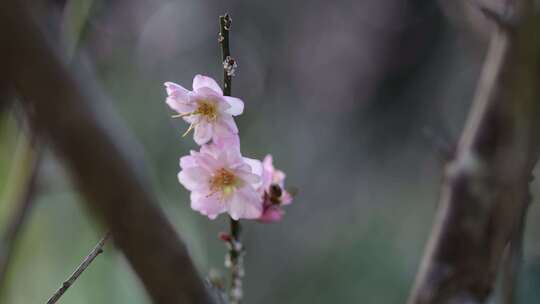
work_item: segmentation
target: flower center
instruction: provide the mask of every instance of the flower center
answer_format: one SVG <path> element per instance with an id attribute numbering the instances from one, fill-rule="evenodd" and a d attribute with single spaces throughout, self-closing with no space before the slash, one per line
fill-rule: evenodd
<path id="1" fill-rule="evenodd" d="M 229 196 L 233 192 L 239 181 L 235 175 L 231 172 L 226 169 L 222 168 L 216 171 L 216 172 L 210 181 L 210 188 L 213 193 L 218 192 L 222 192 L 223 197 Z"/>
<path id="2" fill-rule="evenodd" d="M 217 118 L 217 114 L 216 105 L 205 101 L 201 101 L 198 106 L 197 110 L 193 113 L 195 114 L 199 114 L 204 116 L 208 118 L 207 119 L 211 121 L 216 119 Z"/>
<path id="3" fill-rule="evenodd" d="M 209 122 L 217 120 L 218 113 L 216 104 L 213 103 L 206 100 L 199 101 L 197 109 L 194 111 L 180 114 L 172 116 L 173 118 L 177 118 L 190 116 L 195 115 L 201 115 L 205 117 Z M 198 123 L 191 123 L 188 129 L 182 136 L 186 136 L 194 127 Z"/>

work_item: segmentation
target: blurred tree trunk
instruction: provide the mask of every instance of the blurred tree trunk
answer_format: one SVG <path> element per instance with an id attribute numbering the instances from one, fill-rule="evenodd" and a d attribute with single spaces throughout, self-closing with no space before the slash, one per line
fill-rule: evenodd
<path id="1" fill-rule="evenodd" d="M 30 16 L 27 7 L 16 1 L 0 2 L 0 66 L 5 66 L 4 71 L 28 114 L 35 113 L 35 127 L 41 131 L 37 134 L 44 137 L 65 165 L 73 182 L 85 198 L 88 205 L 110 230 L 114 241 L 123 252 L 149 293 L 154 303 L 212 303 L 184 245 L 160 209 L 144 177 L 119 143 L 125 141 L 126 133 L 121 137 L 114 137 L 106 127 L 109 123 L 104 115 L 98 115 L 95 105 L 100 102 L 100 97 L 90 86 L 92 81 L 75 79 L 65 66 Z"/>
<path id="2" fill-rule="evenodd" d="M 409 300 L 409 304 L 448 303 L 484 303 L 493 292 L 493 287 L 505 249 L 514 231 L 520 227 L 523 212 L 529 202 L 529 184 L 532 170 L 539 157 L 540 123 L 540 37 L 538 33 L 540 18 L 531 1 L 523 0 L 514 2 L 508 11 L 493 11 L 479 4 L 479 8 L 497 24 L 497 29 L 493 31 L 490 44 L 469 117 L 458 146 L 455 158 L 447 167 L 438 210 L 431 235 Z"/>

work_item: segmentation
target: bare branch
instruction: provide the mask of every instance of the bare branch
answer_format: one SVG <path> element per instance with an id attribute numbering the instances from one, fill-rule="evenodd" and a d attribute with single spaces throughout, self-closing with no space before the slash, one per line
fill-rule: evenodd
<path id="1" fill-rule="evenodd" d="M 57 302 L 68 289 L 68 288 L 72 286 L 78 278 L 90 265 L 97 256 L 103 252 L 103 248 L 106 242 L 110 236 L 110 232 L 107 232 L 104 237 L 100 240 L 92 250 L 85 258 L 81 264 L 80 264 L 72 274 L 53 295 L 47 302 L 47 304 L 53 304 Z"/>
<path id="2" fill-rule="evenodd" d="M 36 125 L 47 137 L 48 142 L 66 166 L 68 172 L 89 206 L 110 230 L 114 241 L 123 252 L 146 288 L 155 303 L 212 303 L 184 245 L 160 209 L 153 194 L 147 189 L 147 183 L 137 166 L 118 145 L 127 136 L 113 137 L 105 126 L 109 123 L 102 115 L 98 115 L 94 105 L 100 103 L 100 98 L 87 89 L 93 82 L 75 80 L 49 45 L 21 3 L 16 1 L 2 1 L 0 5 L 0 44 L 4 46 L 0 51 L 0 63 L 9 66 L 5 73 L 9 73 L 17 93 L 21 96 L 27 110 L 36 112 Z"/>
<path id="3" fill-rule="evenodd" d="M 231 239 L 228 243 L 229 247 L 229 252 L 226 259 L 226 264 L 231 270 L 231 276 L 229 296 L 229 300 L 231 304 L 239 304 L 243 296 L 242 282 L 243 272 L 243 253 L 244 253 L 240 239 L 241 225 L 239 221 L 230 218 L 230 227 Z M 232 84 L 232 77 L 234 74 L 236 66 L 236 62 L 231 56 L 230 52 L 229 39 L 230 30 L 232 25 L 232 18 L 227 13 L 219 17 L 220 29 L 218 40 L 221 46 L 223 66 L 223 91 L 225 96 L 231 96 Z"/>
<path id="4" fill-rule="evenodd" d="M 502 27 L 494 31 L 469 118 L 462 135 L 455 158 L 447 168 L 438 211 L 430 238 L 409 300 L 409 304 L 448 303 L 484 303 L 491 293 L 503 253 L 513 232 L 518 229 L 520 217 L 527 204 L 529 179 L 532 170 L 539 157 L 539 141 L 540 93 L 538 88 L 540 67 L 540 41 L 537 37 L 540 20 L 534 9 L 524 9 L 518 24 L 512 30 Z M 530 2 L 521 1 L 519 7 L 523 8 Z"/>

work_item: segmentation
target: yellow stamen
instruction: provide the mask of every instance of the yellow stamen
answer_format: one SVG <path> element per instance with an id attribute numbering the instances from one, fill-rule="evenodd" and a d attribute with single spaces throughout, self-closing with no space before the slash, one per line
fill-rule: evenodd
<path id="1" fill-rule="evenodd" d="M 234 191 L 239 181 L 235 175 L 231 172 L 226 169 L 222 168 L 217 171 L 212 178 L 210 182 L 210 188 L 212 191 L 209 196 L 217 192 L 221 192 L 224 197 L 221 198 L 230 196 Z"/>
<path id="2" fill-rule="evenodd" d="M 213 121 L 217 119 L 217 112 L 216 105 L 207 101 L 203 100 L 199 102 L 197 110 L 190 112 L 177 114 L 172 116 L 172 118 L 181 118 L 194 115 L 201 115 L 205 117 L 209 121 Z M 193 122 L 195 123 L 191 123 L 188 129 L 181 137 L 185 137 L 192 130 L 193 130 L 197 122 Z"/>
<path id="3" fill-rule="evenodd" d="M 208 120 L 215 120 L 217 117 L 217 112 L 216 105 L 205 101 L 201 101 L 198 106 L 198 107 L 195 111 L 177 114 L 176 115 L 172 115 L 172 118 L 180 118 L 193 115 L 200 115 L 204 116 L 208 118 Z"/>
<path id="4" fill-rule="evenodd" d="M 173 118 L 180 118 L 188 116 L 193 115 L 196 113 L 194 112 L 189 112 L 187 113 L 183 113 L 175 115 L 170 116 Z"/>
<path id="5" fill-rule="evenodd" d="M 182 136 L 183 137 L 184 137 L 188 134 L 189 134 L 190 131 L 193 130 L 194 126 L 194 123 L 192 123 L 187 130 Z"/>
<path id="6" fill-rule="evenodd" d="M 217 117 L 216 105 L 205 101 L 201 101 L 203 102 L 200 102 L 196 111 L 195 112 L 204 116 L 209 120 L 215 120 Z"/>

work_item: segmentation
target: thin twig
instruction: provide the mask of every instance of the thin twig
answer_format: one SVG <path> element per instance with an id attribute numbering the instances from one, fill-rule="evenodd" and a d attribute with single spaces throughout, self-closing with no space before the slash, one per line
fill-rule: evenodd
<path id="1" fill-rule="evenodd" d="M 241 226 L 239 221 L 230 218 L 230 223 L 231 241 L 229 244 L 228 261 L 227 265 L 231 270 L 230 286 L 229 297 L 229 304 L 239 304 L 243 297 L 243 290 L 242 279 L 244 275 L 244 271 L 243 258 L 244 251 L 242 243 L 240 239 L 241 230 Z"/>
<path id="2" fill-rule="evenodd" d="M 47 302 L 47 304 L 53 304 L 57 302 L 68 289 L 69 287 L 73 285 L 80 275 L 87 269 L 97 256 L 103 252 L 103 247 L 109 238 L 111 233 L 107 232 L 104 237 L 100 240 L 92 250 L 85 258 L 72 274 L 53 295 Z"/>
<path id="3" fill-rule="evenodd" d="M 223 68 L 223 90 L 225 96 L 230 96 L 232 87 L 232 76 L 234 75 L 234 71 L 230 71 L 229 64 L 232 59 L 234 65 L 234 58 L 233 60 L 230 54 L 229 37 L 230 30 L 232 23 L 232 18 L 227 14 L 224 15 L 219 17 L 220 27 L 219 37 L 218 40 L 221 46 L 222 60 Z"/>
<path id="4" fill-rule="evenodd" d="M 241 225 L 239 221 L 230 218 L 230 231 L 231 241 L 229 244 L 229 251 L 226 260 L 226 264 L 231 270 L 229 298 L 230 304 L 240 304 L 243 294 L 242 283 L 243 271 L 243 250 L 241 240 L 240 242 Z M 230 56 L 229 36 L 232 20 L 228 14 L 219 17 L 220 28 L 219 37 L 218 39 L 221 46 L 223 69 L 223 90 L 225 96 L 231 96 L 232 82 L 236 66 L 236 61 Z"/>

